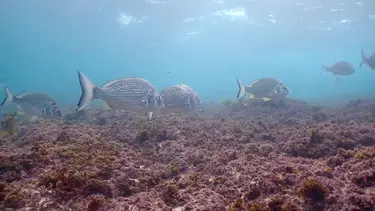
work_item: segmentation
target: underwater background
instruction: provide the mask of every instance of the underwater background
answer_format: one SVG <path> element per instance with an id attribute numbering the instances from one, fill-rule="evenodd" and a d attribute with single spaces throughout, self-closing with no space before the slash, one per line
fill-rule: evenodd
<path id="1" fill-rule="evenodd" d="M 64 1 L 58 0 L 30 1 L 0 0 L 0 98 L 3 102 L 0 108 L 0 210 L 117 211 L 375 211 L 375 69 L 375 42 L 375 0 L 279 0 L 182 0 L 168 1 L 154 0 L 112 1 L 86 0 Z M 107 81 L 127 77 L 140 77 L 146 79 L 160 91 L 160 95 L 154 92 L 154 88 L 138 79 L 113 81 L 98 89 L 91 84 L 101 85 Z M 339 63 L 339 71 L 323 71 L 322 65 L 330 66 L 339 61 L 348 61 Z M 251 86 L 244 85 L 265 77 L 276 77 L 284 83 L 270 79 L 260 80 Z M 362 58 L 361 49 L 366 54 L 365 65 L 359 68 Z M 103 99 L 89 102 L 93 96 Z M 238 83 L 241 96 L 237 101 Z"/>
<path id="2" fill-rule="evenodd" d="M 157 86 L 159 90 L 178 83 L 184 83 L 194 88 L 201 97 L 204 103 L 226 99 L 234 99 L 238 90 L 236 78 L 249 83 L 254 80 L 263 77 L 276 77 L 282 80 L 290 90 L 289 98 L 297 99 L 319 104 L 334 105 L 361 97 L 375 96 L 375 73 L 366 67 L 358 68 L 361 58 L 361 48 L 369 55 L 375 50 L 375 2 L 370 0 L 297 1 L 243 0 L 220 1 L 216 0 L 187 0 L 165 1 L 154 0 L 112 1 L 49 1 L 45 0 L 25 1 L 2 0 L 0 4 L 0 83 L 7 86 L 15 93 L 24 90 L 46 92 L 55 97 L 59 104 L 75 107 L 81 93 L 76 70 L 82 71 L 95 83 L 100 85 L 106 81 L 122 77 L 136 76 L 145 78 Z M 340 60 L 346 60 L 356 68 L 356 73 L 337 82 L 331 73 L 322 73 L 321 64 L 330 65 Z M 4 98 L 4 93 L 0 92 L 0 98 Z"/>

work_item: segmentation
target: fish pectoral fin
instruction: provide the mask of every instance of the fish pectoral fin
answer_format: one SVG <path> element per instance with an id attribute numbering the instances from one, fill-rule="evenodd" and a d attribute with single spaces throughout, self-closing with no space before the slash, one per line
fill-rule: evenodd
<path id="1" fill-rule="evenodd" d="M 153 112 L 147 112 L 146 115 L 148 120 L 150 120 L 152 118 L 153 114 Z"/>
<path id="2" fill-rule="evenodd" d="M 189 111 L 192 112 L 194 111 L 193 107 L 191 103 L 190 98 L 187 103 L 189 108 Z"/>
<path id="3" fill-rule="evenodd" d="M 270 98 L 262 98 L 264 102 L 270 101 L 272 99 Z"/>
<path id="4" fill-rule="evenodd" d="M 21 107 L 19 106 L 17 106 L 17 111 L 15 112 L 19 115 L 21 115 L 25 114 L 25 113 Z"/>
<path id="5" fill-rule="evenodd" d="M 104 110 L 108 110 L 112 109 L 110 105 L 106 102 L 104 101 L 102 105 L 102 107 Z"/>

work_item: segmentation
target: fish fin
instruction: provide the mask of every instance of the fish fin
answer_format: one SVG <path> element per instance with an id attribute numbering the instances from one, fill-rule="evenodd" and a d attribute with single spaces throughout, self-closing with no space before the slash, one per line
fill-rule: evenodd
<path id="1" fill-rule="evenodd" d="M 15 95 L 16 97 L 21 98 L 27 94 L 29 93 L 31 93 L 26 90 L 22 90 L 22 91 Z"/>
<path id="2" fill-rule="evenodd" d="M 12 102 L 13 102 L 14 95 L 12 94 L 8 87 L 3 88 L 5 89 L 5 96 L 6 94 L 5 98 L 1 104 L 1 106 L 8 104 Z"/>
<path id="3" fill-rule="evenodd" d="M 82 94 L 79 101 L 77 105 L 79 107 L 75 110 L 78 111 L 79 111 L 83 109 L 87 106 L 89 102 L 95 98 L 94 94 L 96 86 L 82 73 L 78 71 L 78 76 L 81 88 Z"/>
<path id="4" fill-rule="evenodd" d="M 268 98 L 262 98 L 264 102 L 270 101 L 272 99 Z"/>
<path id="5" fill-rule="evenodd" d="M 322 65 L 322 69 L 323 71 L 321 72 L 325 72 L 326 70 L 326 68 L 322 63 L 321 67 Z"/>
<path id="6" fill-rule="evenodd" d="M 249 97 L 249 98 L 254 99 L 255 98 L 254 94 L 251 94 L 250 92 Z"/>
<path id="7" fill-rule="evenodd" d="M 105 110 L 111 110 L 112 109 L 111 106 L 106 102 L 104 100 L 101 107 Z"/>
<path id="8" fill-rule="evenodd" d="M 241 99 L 245 97 L 246 95 L 245 88 L 243 84 L 238 80 L 240 79 L 237 79 L 238 88 L 239 88 L 237 95 L 237 99 Z"/>
<path id="9" fill-rule="evenodd" d="M 321 64 L 323 72 L 322 70 L 321 75 L 325 72 L 327 72 L 327 67 L 322 64 Z"/>
<path id="10" fill-rule="evenodd" d="M 153 115 L 153 112 L 147 112 L 146 115 L 148 120 L 151 120 Z"/>
<path id="11" fill-rule="evenodd" d="M 17 106 L 17 111 L 15 112 L 19 115 L 21 115 L 26 114 L 20 106 Z"/>
<path id="12" fill-rule="evenodd" d="M 366 62 L 367 60 L 367 58 L 364 53 L 363 49 L 361 49 L 362 60 L 359 66 L 360 69 Z"/>
<path id="13" fill-rule="evenodd" d="M 189 109 L 190 112 L 194 112 L 193 105 L 192 107 L 191 101 L 192 100 L 188 99 L 188 103 Z"/>

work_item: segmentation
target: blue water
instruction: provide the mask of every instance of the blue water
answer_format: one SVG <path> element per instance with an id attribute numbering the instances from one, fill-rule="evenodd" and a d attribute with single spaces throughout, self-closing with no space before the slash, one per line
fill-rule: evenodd
<path id="1" fill-rule="evenodd" d="M 0 0 L 0 83 L 7 84 L 13 93 L 25 90 L 46 92 L 55 97 L 60 104 L 69 104 L 75 106 L 81 94 L 76 71 L 80 70 L 94 83 L 101 84 L 108 80 L 124 77 L 135 76 L 146 78 L 160 89 L 179 83 L 186 84 L 194 88 L 205 102 L 216 101 L 229 98 L 235 99 L 237 91 L 236 78 L 249 82 L 258 78 L 270 76 L 280 78 L 291 90 L 290 98 L 313 102 L 344 101 L 359 97 L 375 96 L 375 71 L 370 71 L 366 68 L 357 68 L 361 60 L 361 47 L 369 55 L 375 51 L 375 1 L 371 0 L 313 1 L 280 1 L 268 0 L 258 1 L 232 0 L 228 1 L 200 0 L 153 1 L 135 0 L 112 1 L 84 0 L 36 0 L 30 1 Z M 347 60 L 357 69 L 355 74 L 344 78 L 341 83 L 335 82 L 335 77 L 328 73 L 322 74 L 321 64 L 329 65 L 339 60 Z M 127 25 L 126 17 L 134 17 Z M 0 99 L 5 96 L 1 92 Z M 233 8 L 231 15 L 227 14 Z"/>

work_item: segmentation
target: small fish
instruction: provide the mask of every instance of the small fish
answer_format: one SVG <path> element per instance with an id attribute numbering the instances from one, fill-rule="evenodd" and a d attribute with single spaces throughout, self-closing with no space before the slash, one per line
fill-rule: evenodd
<path id="1" fill-rule="evenodd" d="M 164 105 L 163 101 L 155 86 L 146 80 L 141 78 L 125 78 L 109 81 L 100 86 L 95 85 L 82 73 L 78 71 L 78 76 L 82 93 L 81 97 L 77 105 L 78 107 L 75 111 L 79 111 L 85 108 L 92 99 L 101 99 L 106 102 L 111 109 L 122 110 L 139 113 L 146 113 L 148 119 L 151 119 L 154 112 L 165 106 Z"/>
<path id="2" fill-rule="evenodd" d="M 202 102 L 198 94 L 190 87 L 186 85 L 181 84 L 177 84 L 168 88 L 163 89 L 160 93 L 161 96 L 165 105 L 165 107 L 161 109 L 161 113 L 194 113 L 198 110 L 203 109 Z"/>
<path id="3" fill-rule="evenodd" d="M 359 66 L 360 68 L 365 64 L 367 64 L 369 69 L 371 70 L 375 70 L 375 53 L 374 53 L 369 57 L 368 57 L 365 55 L 363 50 L 361 51 L 362 55 L 362 60 Z"/>
<path id="4" fill-rule="evenodd" d="M 15 118 L 16 117 L 16 113 L 12 114 L 9 114 L 7 113 L 3 115 L 6 117 L 6 120 L 1 122 L 1 125 L 4 130 L 5 131 L 9 134 L 12 135 L 16 133 L 17 131 L 17 126 Z"/>
<path id="5" fill-rule="evenodd" d="M 52 97 L 47 94 L 43 93 L 23 91 L 18 94 L 14 96 L 8 88 L 9 87 L 5 87 L 6 97 L 1 104 L 1 106 L 11 103 L 18 105 L 22 112 L 24 112 L 29 115 L 41 116 L 48 117 L 61 117 L 62 115 L 60 110 L 56 102 Z"/>
<path id="6" fill-rule="evenodd" d="M 244 100 L 247 96 L 251 99 L 261 99 L 264 101 L 268 101 L 272 99 L 282 99 L 286 97 L 289 93 L 289 91 L 285 84 L 278 79 L 269 77 L 265 78 L 262 78 L 254 81 L 249 85 L 242 84 L 237 78 L 237 82 L 239 89 L 237 96 L 238 101 L 239 100 Z"/>
<path id="7" fill-rule="evenodd" d="M 330 72 L 334 75 L 340 75 L 345 76 L 352 75 L 355 71 L 354 67 L 348 62 L 344 61 L 340 61 L 329 67 L 322 65 L 323 71 Z"/>

